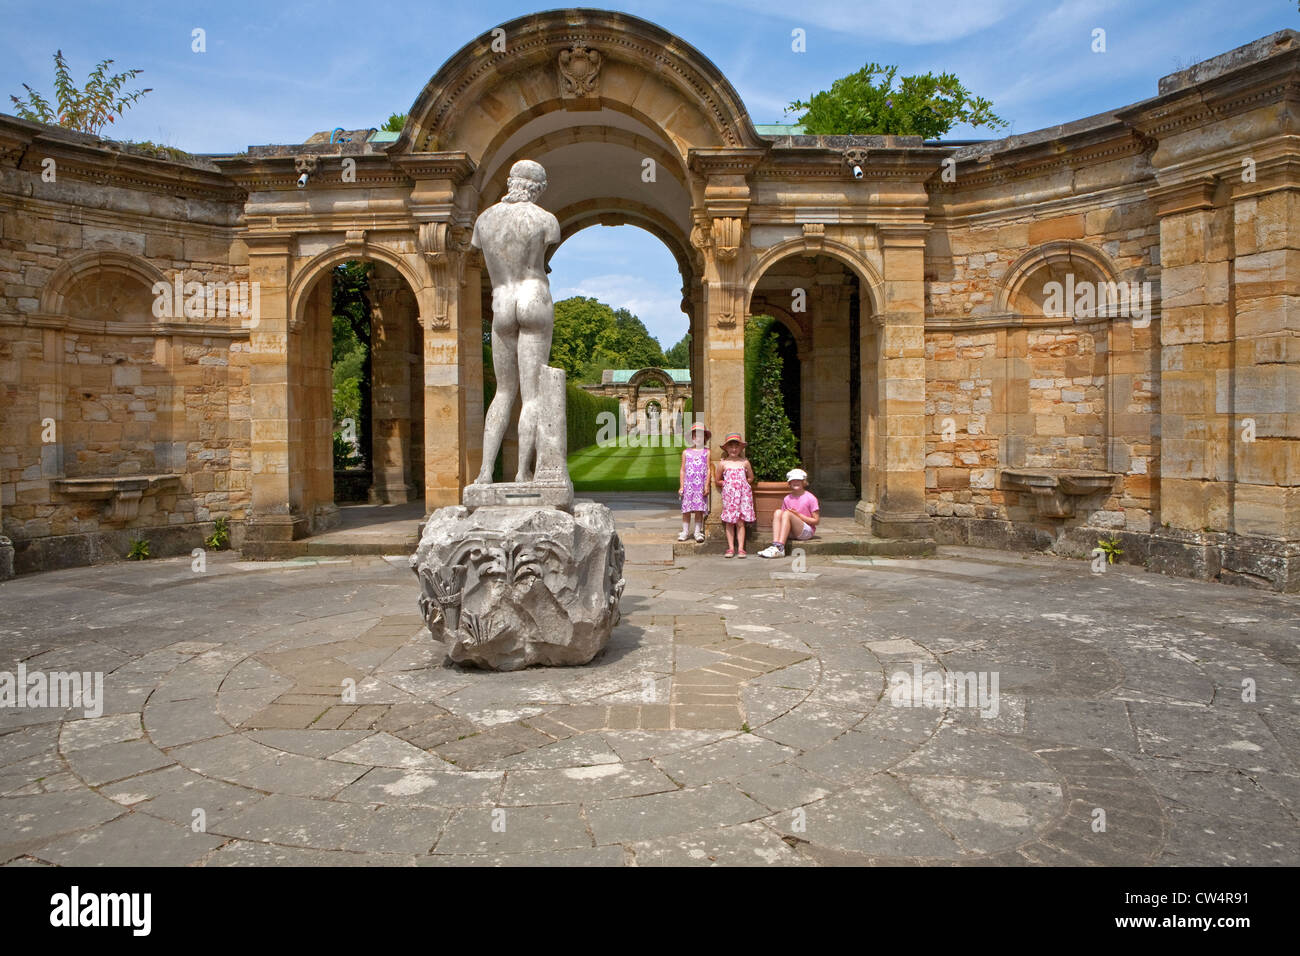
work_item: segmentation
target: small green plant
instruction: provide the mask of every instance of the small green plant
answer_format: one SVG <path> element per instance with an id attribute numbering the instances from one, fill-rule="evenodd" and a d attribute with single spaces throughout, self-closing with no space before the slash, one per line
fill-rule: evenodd
<path id="1" fill-rule="evenodd" d="M 1116 556 L 1123 553 L 1119 539 L 1113 537 L 1106 539 L 1099 539 L 1096 546 L 1107 555 L 1107 562 L 1111 564 L 1115 563 Z"/>
<path id="2" fill-rule="evenodd" d="M 147 539 L 139 538 L 132 539 L 130 549 L 127 557 L 131 560 L 144 560 L 150 558 L 150 546 Z"/>
<path id="3" fill-rule="evenodd" d="M 741 731 L 745 733 L 752 733 L 752 729 L 751 729 L 747 722 L 742 723 Z"/>
<path id="4" fill-rule="evenodd" d="M 16 114 L 26 120 L 56 125 L 79 132 L 98 135 L 105 125 L 113 122 L 141 97 L 152 90 L 148 88 L 127 93 L 120 92 L 122 85 L 142 72 L 138 68 L 109 76 L 107 70 L 114 61 L 109 59 L 102 60 L 90 74 L 83 89 L 78 88 L 71 77 L 66 59 L 60 50 L 54 54 L 57 110 L 36 90 L 24 83 L 27 96 L 23 99 L 10 95 Z"/>
<path id="5" fill-rule="evenodd" d="M 354 445 L 343 437 L 341 432 L 335 432 L 333 436 L 333 457 L 335 470 L 347 470 L 362 464 L 363 460 L 361 456 L 356 454 Z"/>
<path id="6" fill-rule="evenodd" d="M 205 547 L 211 550 L 222 550 L 228 546 L 230 537 L 227 517 L 223 516 L 214 519 L 214 532 L 205 538 Z"/>

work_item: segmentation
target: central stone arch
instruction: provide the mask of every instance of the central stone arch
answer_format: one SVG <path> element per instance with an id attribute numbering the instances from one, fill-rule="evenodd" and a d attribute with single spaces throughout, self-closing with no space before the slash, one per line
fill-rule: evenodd
<path id="1" fill-rule="evenodd" d="M 756 147 L 763 145 L 735 89 L 711 61 L 687 42 L 649 22 L 624 13 L 591 9 L 549 11 L 517 18 L 479 36 L 451 57 L 423 89 L 410 110 L 408 122 L 394 148 L 398 153 L 464 150 L 479 165 L 533 119 L 555 110 L 590 112 L 600 109 L 614 109 L 648 128 L 673 131 L 673 142 L 683 159 L 694 146 Z"/>
<path id="2" fill-rule="evenodd" d="M 727 245 L 741 220 L 716 218 L 710 206 L 748 192 L 744 177 L 770 145 L 758 135 L 737 91 L 709 59 L 680 38 L 645 20 L 619 12 L 577 8 L 519 17 L 484 33 L 456 52 L 427 83 L 408 112 L 407 124 L 387 155 L 415 181 L 410 207 L 419 223 L 420 248 L 430 258 L 437 300 L 447 308 L 446 324 L 457 333 L 458 350 L 455 373 L 425 370 L 427 382 L 455 382 L 461 394 L 461 473 L 475 474 L 481 459 L 482 408 L 463 398 L 480 392 L 483 370 L 476 360 L 472 329 L 490 315 L 490 289 L 485 269 L 467 242 L 476 216 L 501 198 L 511 164 L 525 157 L 543 164 L 550 184 L 538 203 L 558 217 L 564 238 L 593 225 L 636 225 L 662 240 L 676 259 L 682 278 L 682 305 L 692 334 L 691 381 L 704 380 L 709 288 L 717 283 L 710 230 L 717 224 L 717 245 Z M 451 401 L 426 393 L 427 408 Z M 439 501 L 429 496 L 429 505 L 451 503 L 450 487 Z"/>

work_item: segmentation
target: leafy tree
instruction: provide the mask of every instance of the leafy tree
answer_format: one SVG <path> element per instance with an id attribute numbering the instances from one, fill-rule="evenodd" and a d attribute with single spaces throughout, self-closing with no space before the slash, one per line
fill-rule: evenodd
<path id="1" fill-rule="evenodd" d="M 555 303 L 555 318 L 550 359 L 550 364 L 555 367 L 564 368 L 569 378 L 575 381 L 583 376 L 592 358 L 600 335 L 615 325 L 616 317 L 613 308 L 593 298 L 576 296 Z"/>
<path id="2" fill-rule="evenodd" d="M 757 479 L 761 481 L 781 481 L 789 470 L 799 465 L 798 443 L 785 410 L 782 382 L 783 363 L 778 345 L 777 336 L 771 333 L 770 324 L 756 337 L 757 359 L 754 368 L 753 392 L 755 400 L 750 418 L 747 453 Z"/>
<path id="3" fill-rule="evenodd" d="M 408 115 L 404 113 L 400 114 L 395 113 L 390 115 L 380 129 L 384 131 L 401 133 L 407 121 Z"/>
<path id="4" fill-rule="evenodd" d="M 107 72 L 114 60 L 105 59 L 90 73 L 84 88 L 78 88 L 71 77 L 66 60 L 60 50 L 54 54 L 57 110 L 39 93 L 27 84 L 22 84 L 28 94 L 23 99 L 10 95 L 18 116 L 26 120 L 56 125 L 79 132 L 98 135 L 106 124 L 112 123 L 152 87 L 123 94 L 121 86 L 144 71 L 135 69 L 111 75 Z"/>
<path id="5" fill-rule="evenodd" d="M 688 331 L 680 341 L 664 352 L 665 367 L 672 368 L 689 368 L 691 353 L 691 336 Z"/>
<path id="6" fill-rule="evenodd" d="M 370 309 L 367 297 L 369 278 L 373 263 L 350 261 L 334 267 L 332 274 L 332 291 L 334 383 L 334 412 L 336 420 L 352 417 L 357 423 L 356 433 L 362 461 L 369 462 L 372 411 L 371 402 L 371 348 Z"/>
<path id="7" fill-rule="evenodd" d="M 662 349 L 657 340 L 653 338 L 640 320 L 625 309 L 617 309 L 613 326 L 602 331 L 596 341 L 594 352 L 587 366 L 586 375 L 590 381 L 598 381 L 603 370 L 609 368 L 624 368 L 637 369 L 649 366 L 661 366 L 665 363 Z"/>
<path id="8" fill-rule="evenodd" d="M 894 87 L 898 67 L 869 63 L 859 71 L 834 81 L 830 90 L 813 94 L 809 101 L 793 101 L 785 112 L 805 111 L 797 120 L 809 134 L 844 135 L 888 134 L 897 135 L 917 135 L 934 138 L 946 133 L 958 123 L 995 128 L 1005 127 L 1007 123 L 994 113 L 990 101 L 972 95 L 952 73 L 904 76 Z"/>

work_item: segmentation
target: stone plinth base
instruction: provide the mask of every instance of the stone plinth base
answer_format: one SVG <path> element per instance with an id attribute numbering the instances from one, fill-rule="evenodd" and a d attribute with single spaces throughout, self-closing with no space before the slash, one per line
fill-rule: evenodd
<path id="1" fill-rule="evenodd" d="M 434 511 L 423 527 L 420 544 L 409 562 L 421 583 L 420 610 L 434 637 L 445 644 L 447 661 L 472 664 L 494 670 L 515 670 L 534 665 L 584 665 L 604 648 L 619 617 L 624 551 L 608 507 L 588 501 L 576 501 L 569 512 L 553 507 L 481 506 L 471 512 L 467 506 L 450 506 Z"/>
<path id="2" fill-rule="evenodd" d="M 485 507 L 553 507 L 568 511 L 572 510 L 575 501 L 572 483 L 567 479 L 560 481 L 506 482 L 487 484 L 472 484 L 465 487 L 462 497 L 463 504 L 470 509 Z"/>
<path id="3" fill-rule="evenodd" d="M 1300 592 L 1300 542 L 1216 532 L 1194 532 L 1163 528 L 1152 532 L 1078 526 L 1052 530 L 1002 519 L 982 518 L 935 517 L 934 524 L 938 543 L 1009 550 L 1043 551 L 1080 559 L 1090 558 L 1100 539 L 1117 539 L 1123 551 L 1116 563 L 1144 566 L 1150 570 L 1164 574 L 1243 585 L 1285 592 Z"/>
<path id="4" fill-rule="evenodd" d="M 878 510 L 870 514 L 870 526 L 874 535 L 881 538 L 900 539 L 927 539 L 934 537 L 933 520 L 929 515 L 922 513 L 906 513 L 884 512 Z M 855 509 L 855 518 L 859 516 L 859 509 Z"/>

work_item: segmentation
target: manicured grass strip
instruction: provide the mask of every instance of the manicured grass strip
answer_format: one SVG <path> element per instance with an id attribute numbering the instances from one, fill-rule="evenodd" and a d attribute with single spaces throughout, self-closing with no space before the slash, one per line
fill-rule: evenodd
<path id="1" fill-rule="evenodd" d="M 653 492 L 676 491 L 682 446 L 630 447 L 624 442 L 618 446 L 604 448 L 593 446 L 580 450 L 569 458 L 569 469 L 576 491 L 640 491 Z"/>

